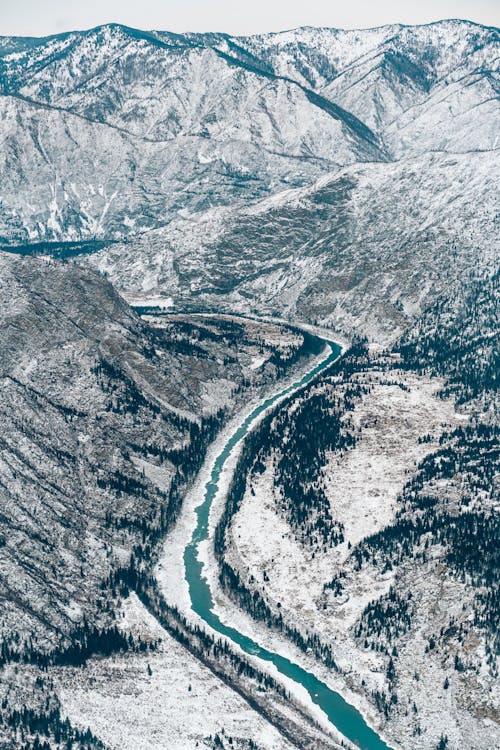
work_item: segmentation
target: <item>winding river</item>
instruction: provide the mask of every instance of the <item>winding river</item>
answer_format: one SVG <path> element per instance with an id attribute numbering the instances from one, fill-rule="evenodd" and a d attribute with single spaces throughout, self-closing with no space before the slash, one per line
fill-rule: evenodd
<path id="1" fill-rule="evenodd" d="M 341 346 L 325 340 L 325 345 L 331 348 L 330 354 L 299 380 L 266 400 L 252 411 L 227 441 L 214 462 L 210 478 L 205 485 L 203 502 L 197 509 L 197 524 L 191 539 L 184 552 L 185 575 L 188 584 L 192 608 L 211 628 L 240 646 L 245 652 L 273 664 L 284 675 L 305 687 L 313 702 L 321 708 L 335 727 L 347 738 L 363 750 L 391 750 L 388 746 L 366 722 L 358 710 L 343 699 L 343 697 L 302 667 L 277 653 L 271 652 L 234 628 L 223 623 L 213 611 L 213 602 L 209 585 L 203 574 L 203 564 L 198 559 L 198 545 L 208 537 L 210 508 L 218 490 L 218 485 L 223 468 L 232 450 L 247 434 L 256 418 L 285 396 L 303 387 L 340 356 Z"/>

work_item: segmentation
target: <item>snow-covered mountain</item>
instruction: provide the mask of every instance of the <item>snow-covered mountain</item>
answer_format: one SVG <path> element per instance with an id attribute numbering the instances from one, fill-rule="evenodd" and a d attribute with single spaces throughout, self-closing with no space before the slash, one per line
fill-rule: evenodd
<path id="1" fill-rule="evenodd" d="M 0 627 L 0 691 L 2 706 L 0 744 L 6 748 L 25 747 L 15 729 L 20 724 L 28 736 L 37 732 L 52 739 L 49 747 L 60 750 L 61 725 L 51 712 L 59 703 L 42 668 L 48 664 L 81 665 L 82 645 L 106 646 L 109 653 L 128 644 L 132 651 L 145 649 L 132 642 L 139 632 L 134 619 L 119 623 L 126 636 L 116 641 L 117 597 L 124 596 L 122 578 L 134 554 L 139 565 L 147 559 L 158 540 L 173 526 L 188 481 L 200 465 L 206 448 L 223 421 L 247 397 L 256 395 L 309 350 L 300 351 L 304 336 L 288 327 L 233 319 L 176 317 L 175 321 L 141 320 L 103 277 L 72 264 L 63 264 L 48 258 L 24 258 L 4 252 L 0 256 L 0 510 Z M 165 656 L 156 655 L 159 669 L 184 667 L 186 656 L 175 640 L 169 648 L 167 632 L 155 623 L 156 636 L 165 643 Z M 224 703 L 236 700 L 228 687 L 214 726 L 229 719 Z M 209 670 L 191 666 L 195 687 L 206 683 Z M 240 700 L 251 724 L 267 724 Z M 214 703 L 202 699 L 200 708 L 207 722 Z M 220 691 L 217 680 L 210 672 L 213 690 Z M 17 709 L 29 712 L 22 717 L 13 718 Z M 29 710 L 37 716 L 31 725 Z"/>
<path id="2" fill-rule="evenodd" d="M 111 239 L 139 230 L 168 223 L 177 211 L 228 203 L 243 197 L 256 197 L 284 186 L 303 184 L 340 164 L 386 157 L 374 134 L 349 115 L 299 84 L 243 66 L 214 47 L 180 39 L 175 42 L 116 26 L 41 41 L 22 51 L 9 53 L 2 58 L 0 73 L 3 85 L 2 110 L 2 175 L 8 178 L 4 183 L 1 237 L 11 241 L 91 239 L 95 237 Z"/>
<path id="3" fill-rule="evenodd" d="M 163 32 L 142 32 L 116 25 L 40 39 L 1 39 L 0 44 L 1 117 L 0 121 L 2 193 L 0 213 L 0 237 L 9 245 L 43 241 L 114 240 L 169 223 L 181 212 L 195 212 L 216 205 L 228 205 L 301 186 L 352 162 L 383 162 L 429 151 L 466 152 L 496 148 L 495 73 L 498 69 L 498 31 L 466 22 L 450 21 L 421 27 L 392 26 L 357 32 L 307 28 L 285 33 L 242 38 L 219 35 L 176 35 Z"/>
<path id="4" fill-rule="evenodd" d="M 64 637 L 84 615 L 92 619 L 100 607 L 99 587 L 113 569 L 126 562 L 141 534 L 172 523 L 175 513 L 175 485 L 189 471 L 183 462 L 196 464 L 188 446 L 200 457 L 218 422 L 236 406 L 242 386 L 258 388 L 276 378 L 278 360 L 266 365 L 268 359 L 281 353 L 286 367 L 286 348 L 300 346 L 302 336 L 270 327 L 273 344 L 266 346 L 264 328 L 248 329 L 236 324 L 219 336 L 216 325 L 179 321 L 153 328 L 137 317 L 105 279 L 78 266 L 2 253 L 0 257 L 0 366 L 2 381 L 0 420 L 2 427 L 0 473 L 2 596 L 11 602 L 8 610 L 2 613 L 3 634 L 8 643 L 16 632 L 20 650 L 29 636 L 34 647 L 46 648 L 54 631 Z"/>
<path id="5" fill-rule="evenodd" d="M 274 71 L 311 85 L 328 99 L 338 103 L 365 123 L 379 136 L 393 157 L 431 150 L 462 151 L 495 148 L 498 131 L 495 127 L 495 98 L 498 92 L 498 31 L 462 21 L 446 21 L 418 27 L 395 25 L 360 31 L 343 31 L 327 29 L 306 29 L 252 38 L 252 51 L 270 62 Z M 467 127 L 467 122 L 474 122 L 475 128 Z"/>

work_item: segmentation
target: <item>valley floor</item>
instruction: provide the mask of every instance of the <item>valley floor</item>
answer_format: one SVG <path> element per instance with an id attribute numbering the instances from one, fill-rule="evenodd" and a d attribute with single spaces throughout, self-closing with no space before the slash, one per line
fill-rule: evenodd
<path id="1" fill-rule="evenodd" d="M 145 608 L 134 593 L 124 601 L 117 621 L 122 632 L 135 634 L 146 642 L 161 639 L 161 647 L 147 654 L 125 654 L 105 659 L 91 659 L 84 668 L 52 670 L 56 690 L 61 701 L 63 714 L 77 727 L 87 727 L 110 748 L 149 750 L 166 746 L 173 750 L 188 750 L 192 747 L 219 747 L 218 741 L 224 742 L 222 746 L 253 750 L 287 750 L 292 747 L 303 747 L 298 734 L 295 742 L 290 742 L 255 705 L 250 705 L 240 694 L 230 678 L 222 680 L 174 639 Z M 181 602 L 180 610 L 194 624 L 204 625 L 189 610 L 182 554 L 186 539 L 189 535 L 192 507 L 190 500 L 199 496 L 200 484 L 206 477 L 206 466 L 209 458 L 184 503 L 178 521 L 166 538 L 163 554 L 155 575 L 167 602 L 176 606 Z M 298 690 L 299 715 L 293 704 L 286 705 L 279 722 L 294 737 L 294 724 L 301 715 L 303 703 L 311 711 L 306 693 Z M 291 335 L 284 329 L 276 339 L 276 329 L 259 324 L 259 329 L 274 348 L 289 348 Z M 217 452 L 226 435 L 232 432 L 241 419 L 239 411 L 209 448 L 209 456 Z M 301 371 L 309 369 L 326 355 L 322 352 L 319 356 L 298 365 L 287 378 L 293 382 Z M 310 747 L 338 748 L 337 742 L 326 739 L 328 745 L 323 745 L 323 734 L 311 725 L 310 734 L 318 737 Z M 257 370 L 265 359 L 256 355 L 248 367 Z M 263 399 L 254 395 L 254 401 L 242 411 L 246 413 Z M 163 476 L 157 472 L 151 477 L 162 488 Z M 272 690 L 268 699 L 264 694 L 263 700 L 273 707 Z M 256 688 L 250 684 L 242 691 L 251 694 Z M 312 709 L 315 720 L 321 722 L 323 717 Z M 275 384 L 273 390 L 279 390 L 284 386 Z M 323 721 L 329 735 L 331 728 Z"/>

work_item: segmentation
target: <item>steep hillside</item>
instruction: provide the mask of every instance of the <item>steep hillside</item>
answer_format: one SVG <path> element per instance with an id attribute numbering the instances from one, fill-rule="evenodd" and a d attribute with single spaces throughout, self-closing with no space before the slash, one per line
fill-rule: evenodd
<path id="1" fill-rule="evenodd" d="M 359 118 L 377 134 L 393 156 L 398 158 L 431 150 L 455 152 L 495 148 L 497 144 L 498 92 L 498 30 L 463 21 L 450 20 L 417 27 L 396 25 L 360 31 L 346 31 L 327 29 L 305 29 L 238 40 L 241 45 L 266 62 L 273 71 L 305 82 Z"/>
<path id="2" fill-rule="evenodd" d="M 310 188 L 290 191 L 240 209 L 211 210 L 189 220 L 177 220 L 165 229 L 146 234 L 139 240 L 96 253 L 87 260 L 110 276 L 135 301 L 161 295 L 176 307 L 252 310 L 339 326 L 346 332 L 361 331 L 376 339 L 395 338 L 410 321 L 472 268 L 490 266 L 495 263 L 497 236 L 496 216 L 498 159 L 493 152 L 462 155 L 429 155 L 395 163 L 353 166 L 324 178 Z"/>
<path id="3" fill-rule="evenodd" d="M 15 53 L 8 49 L 0 59 L 3 159 L 1 170 L 8 180 L 4 183 L 0 236 L 7 242 L 16 243 L 46 240 L 111 239 L 166 223 L 180 210 L 190 211 L 262 195 L 290 185 L 305 184 L 338 165 L 360 160 L 385 158 L 375 136 L 367 128 L 295 83 L 242 66 L 217 49 L 181 38 L 167 41 L 119 25 L 42 40 Z"/>
<path id="4" fill-rule="evenodd" d="M 175 516 L 181 484 L 201 459 L 204 445 L 210 440 L 226 409 L 233 408 L 242 387 L 267 383 L 302 354 L 303 336 L 273 327 L 227 321 L 167 321 L 152 329 L 138 318 L 105 280 L 76 267 L 6 254 L 1 256 L 1 295 L 2 448 L 2 598 L 10 604 L 2 613 L 3 636 L 15 633 L 21 651 L 26 636 L 52 641 L 55 632 L 61 637 L 102 605 L 99 587 L 115 566 L 126 564 L 134 545 L 147 534 L 153 537 L 166 529 Z"/>

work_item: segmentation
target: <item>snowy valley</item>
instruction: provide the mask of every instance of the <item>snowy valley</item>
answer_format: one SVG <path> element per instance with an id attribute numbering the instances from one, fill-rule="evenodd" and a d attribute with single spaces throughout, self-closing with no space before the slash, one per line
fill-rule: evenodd
<path id="1" fill-rule="evenodd" d="M 116 24 L 40 38 L 0 37 L 0 426 L 0 748 L 26 750 L 292 750 L 492 750 L 500 747 L 498 660 L 499 587 L 498 357 L 499 30 L 465 21 L 451 20 L 420 26 L 398 25 L 351 31 L 313 27 L 247 37 L 143 31 Z"/>

